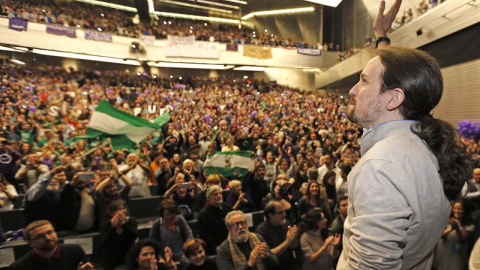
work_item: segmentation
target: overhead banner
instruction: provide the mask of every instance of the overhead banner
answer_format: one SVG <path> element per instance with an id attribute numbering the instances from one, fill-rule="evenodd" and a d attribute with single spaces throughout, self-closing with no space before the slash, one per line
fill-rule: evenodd
<path id="1" fill-rule="evenodd" d="M 243 50 L 243 56 L 256 58 L 261 59 L 268 59 L 272 58 L 272 52 L 271 47 L 266 47 L 251 45 L 244 45 Z"/>
<path id="2" fill-rule="evenodd" d="M 298 48 L 297 51 L 298 54 L 300 54 L 314 56 L 320 56 L 322 53 L 323 52 L 319 49 L 300 48 Z"/>
<path id="3" fill-rule="evenodd" d="M 182 36 L 168 35 L 167 37 L 169 45 L 193 45 L 195 42 L 195 36 Z"/>
<path id="4" fill-rule="evenodd" d="M 51 34 L 60 35 L 64 35 L 66 36 L 75 38 L 76 36 L 76 28 L 66 27 L 58 25 L 52 25 L 48 24 L 47 26 L 46 24 L 46 32 Z"/>
<path id="5" fill-rule="evenodd" d="M 220 54 L 219 45 L 218 43 L 206 42 L 195 42 L 192 44 L 166 44 L 164 49 L 166 57 L 178 57 L 195 58 L 199 58 L 218 59 Z"/>
<path id="6" fill-rule="evenodd" d="M 140 43 L 142 43 L 145 47 L 145 45 L 148 46 L 153 46 L 155 42 L 155 36 L 153 35 L 140 35 Z"/>
<path id="7" fill-rule="evenodd" d="M 20 18 L 10 18 L 9 21 L 9 29 L 15 30 L 18 31 L 27 31 L 28 21 L 24 19 Z"/>
<path id="8" fill-rule="evenodd" d="M 109 33 L 96 31 L 90 30 L 84 30 L 85 35 L 85 39 L 92 40 L 101 41 L 112 42 L 112 35 Z"/>

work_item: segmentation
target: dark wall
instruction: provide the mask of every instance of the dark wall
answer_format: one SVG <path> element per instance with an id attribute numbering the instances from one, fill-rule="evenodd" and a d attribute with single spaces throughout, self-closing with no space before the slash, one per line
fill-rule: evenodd
<path id="1" fill-rule="evenodd" d="M 316 44 L 320 39 L 320 33 L 321 21 L 320 8 L 318 8 L 313 12 L 305 13 L 289 14 L 270 16 L 259 16 L 254 18 L 254 28 L 259 33 L 264 33 L 265 29 L 267 29 L 269 34 L 278 35 L 285 38 L 292 38 L 295 42 L 300 41 L 305 41 L 312 44 Z"/>
<path id="2" fill-rule="evenodd" d="M 335 8 L 329 7 L 324 7 L 324 27 L 323 40 L 327 43 L 332 42 L 340 45 L 341 50 L 346 50 L 351 48 L 354 46 L 361 48 L 365 41 L 365 36 L 372 33 L 372 25 L 373 21 L 369 14 L 367 9 L 363 3 L 363 1 L 355 0 L 345 0 Z"/>

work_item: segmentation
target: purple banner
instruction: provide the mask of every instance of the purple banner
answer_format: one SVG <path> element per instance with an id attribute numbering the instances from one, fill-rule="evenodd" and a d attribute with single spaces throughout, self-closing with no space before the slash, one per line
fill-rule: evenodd
<path id="1" fill-rule="evenodd" d="M 229 43 L 231 44 L 226 44 L 226 50 L 229 51 L 238 51 L 238 44 L 234 43 Z"/>
<path id="2" fill-rule="evenodd" d="M 66 36 L 75 38 L 76 36 L 76 29 L 74 28 L 66 27 L 58 25 L 47 25 L 46 28 L 46 32 L 51 34 L 60 35 L 64 35 Z"/>
<path id="3" fill-rule="evenodd" d="M 9 29 L 15 30 L 18 31 L 27 31 L 28 21 L 24 19 L 20 18 L 10 18 L 9 21 Z"/>
<path id="4" fill-rule="evenodd" d="M 102 32 L 89 30 L 84 30 L 85 35 L 85 39 L 100 41 L 112 42 L 112 35 L 109 33 Z"/>

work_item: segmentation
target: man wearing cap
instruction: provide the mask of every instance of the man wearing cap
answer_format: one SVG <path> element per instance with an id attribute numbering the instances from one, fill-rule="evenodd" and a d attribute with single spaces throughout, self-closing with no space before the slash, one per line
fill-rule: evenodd
<path id="1" fill-rule="evenodd" d="M 32 269 L 37 270 L 76 270 L 74 269 L 89 270 L 94 269 L 93 265 L 89 262 L 85 253 L 80 246 L 71 244 L 59 244 L 56 232 L 54 228 L 50 222 L 46 220 L 39 220 L 31 223 L 26 226 L 23 232 L 24 237 L 32 248 L 32 250 L 21 258 L 9 266 L 8 270 L 28 270 Z"/>

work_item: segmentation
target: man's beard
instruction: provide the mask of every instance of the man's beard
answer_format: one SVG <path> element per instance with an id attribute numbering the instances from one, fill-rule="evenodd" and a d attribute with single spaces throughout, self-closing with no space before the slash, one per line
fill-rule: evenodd
<path id="1" fill-rule="evenodd" d="M 357 117 L 355 115 L 356 102 L 353 97 L 352 99 L 351 97 L 350 102 L 347 106 L 347 111 L 346 113 L 348 120 L 354 123 L 357 123 Z"/>
<path id="2" fill-rule="evenodd" d="M 58 246 L 58 242 L 57 241 L 49 240 L 44 243 L 44 244 L 40 249 L 44 251 L 49 251 L 53 250 Z"/>
<path id="3" fill-rule="evenodd" d="M 245 230 L 241 229 L 242 231 L 239 230 L 238 234 L 237 235 L 234 240 L 237 243 L 244 243 L 249 239 L 248 232 Z M 245 232 L 241 235 L 240 234 L 241 232 Z"/>

